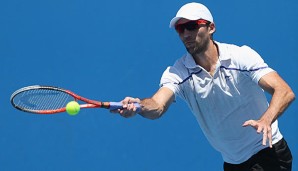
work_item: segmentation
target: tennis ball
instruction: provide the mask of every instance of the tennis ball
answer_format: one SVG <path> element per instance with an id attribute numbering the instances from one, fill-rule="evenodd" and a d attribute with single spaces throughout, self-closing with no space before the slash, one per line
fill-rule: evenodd
<path id="1" fill-rule="evenodd" d="M 79 113 L 80 109 L 80 108 L 79 104 L 75 101 L 73 101 L 69 102 L 66 106 L 66 112 L 70 115 L 75 115 Z"/>

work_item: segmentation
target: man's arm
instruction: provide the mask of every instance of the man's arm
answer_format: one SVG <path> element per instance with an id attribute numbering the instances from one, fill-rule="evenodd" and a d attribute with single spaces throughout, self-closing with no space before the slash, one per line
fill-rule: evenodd
<path id="1" fill-rule="evenodd" d="M 264 76 L 259 80 L 259 84 L 264 90 L 272 95 L 272 99 L 271 100 L 268 108 L 259 120 L 252 120 L 246 121 L 243 125 L 243 126 L 247 126 L 249 125 L 254 127 L 257 131 L 259 133 L 263 132 L 263 145 L 267 145 L 266 144 L 268 138 L 269 144 L 269 146 L 272 147 L 272 138 L 271 125 L 286 109 L 295 98 L 295 96 L 293 92 L 286 82 L 275 72 L 270 72 Z"/>
<path id="2" fill-rule="evenodd" d="M 276 72 L 273 72 L 266 75 L 262 78 L 260 79 L 259 84 L 264 90 L 272 95 L 272 99 L 271 99 L 269 107 L 262 117 L 268 119 L 271 123 L 275 121 L 286 109 L 295 98 L 294 92 L 293 92 L 289 86 Z"/>
<path id="3" fill-rule="evenodd" d="M 136 107 L 132 103 L 136 102 L 140 103 L 141 109 L 142 110 L 138 113 L 142 116 L 149 119 L 156 119 L 162 116 L 162 114 L 166 112 L 170 105 L 174 100 L 174 93 L 170 89 L 163 87 L 162 87 L 150 98 L 146 98 L 141 100 L 137 98 L 127 97 L 122 101 L 123 105 L 123 109 L 116 111 L 122 116 L 127 118 L 135 115 L 136 113 Z"/>

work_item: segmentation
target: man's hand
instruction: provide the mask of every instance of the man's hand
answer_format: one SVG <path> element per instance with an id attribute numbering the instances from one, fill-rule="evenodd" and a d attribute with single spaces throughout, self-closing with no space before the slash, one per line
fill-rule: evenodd
<path id="1" fill-rule="evenodd" d="M 141 101 L 139 98 L 127 97 L 123 100 L 121 101 L 123 105 L 123 108 L 121 109 L 110 111 L 113 113 L 118 113 L 122 116 L 126 118 L 128 118 L 136 115 L 137 113 L 143 117 L 149 119 L 153 119 L 151 120 L 157 119 L 161 117 L 163 113 L 165 113 L 168 108 L 175 98 L 174 92 L 168 88 L 164 87 L 161 87 L 152 97 L 148 98 L 143 98 Z M 134 103 L 136 103 L 140 104 L 140 109 L 138 109 Z"/>
<path id="2" fill-rule="evenodd" d="M 128 118 L 136 115 L 137 113 L 137 108 L 134 104 L 135 102 L 140 103 L 141 101 L 141 100 L 137 98 L 127 97 L 125 99 L 121 101 L 123 105 L 123 108 L 121 109 L 119 109 L 111 111 L 113 113 L 118 113 L 122 116 L 126 118 Z"/>
<path id="3" fill-rule="evenodd" d="M 272 148 L 272 135 L 271 122 L 269 122 L 263 119 L 259 119 L 261 120 L 249 120 L 245 122 L 242 126 L 247 127 L 245 126 L 250 126 L 254 127 L 257 131 L 257 133 L 261 133 L 262 131 L 263 135 L 263 140 L 262 144 L 265 146 L 267 143 L 267 139 L 269 143 L 269 147 Z"/>

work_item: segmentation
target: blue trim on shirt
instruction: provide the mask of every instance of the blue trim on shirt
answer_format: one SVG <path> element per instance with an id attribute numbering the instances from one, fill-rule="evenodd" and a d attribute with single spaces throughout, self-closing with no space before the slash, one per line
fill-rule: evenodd
<path id="1" fill-rule="evenodd" d="M 256 68 L 254 69 L 246 70 L 235 68 L 231 68 L 223 66 L 220 66 L 220 69 L 223 69 L 221 68 L 228 70 L 234 70 L 242 72 L 251 72 L 256 71 L 262 69 L 268 68 L 267 66 L 263 67 Z M 175 83 L 173 84 L 178 84 L 178 85 L 182 84 L 192 77 L 193 74 L 198 74 L 203 71 L 202 70 L 201 68 L 199 71 L 190 73 L 190 75 L 180 82 L 179 83 Z"/>
<path id="2" fill-rule="evenodd" d="M 253 69 L 247 70 L 240 69 L 236 68 L 229 68 L 224 66 L 220 66 L 220 68 L 223 68 L 227 70 L 234 70 L 244 72 L 251 72 L 256 71 L 262 69 L 269 68 L 267 66 Z"/>
<path id="3" fill-rule="evenodd" d="M 191 77 L 192 77 L 193 74 L 198 74 L 203 71 L 202 70 L 201 68 L 199 71 L 190 73 L 190 75 L 183 80 L 181 82 L 177 83 L 179 85 L 185 82 L 186 81 Z"/>

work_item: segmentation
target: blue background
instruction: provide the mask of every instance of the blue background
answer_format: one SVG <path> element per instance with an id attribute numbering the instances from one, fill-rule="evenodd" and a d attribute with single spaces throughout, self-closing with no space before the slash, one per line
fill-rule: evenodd
<path id="1" fill-rule="evenodd" d="M 21 170 L 32 170 L 57 171 L 64 170 L 81 171 L 85 170 L 124 171 L 132 170 L 137 171 L 186 170 L 210 170 L 215 171 L 222 170 L 222 160 L 220 154 L 209 145 L 202 133 L 194 117 L 189 111 L 185 103 L 179 99 L 162 118 L 154 121 L 145 119 L 139 116 L 129 119 L 123 118 L 106 110 L 93 109 L 83 110 L 75 117 L 65 114 L 42 116 L 20 112 L 12 107 L 9 100 L 11 93 L 20 87 L 37 84 L 57 86 L 70 89 L 85 97 L 105 101 L 121 101 L 125 96 L 150 97 L 158 88 L 159 80 L 163 70 L 184 54 L 185 50 L 175 31 L 168 28 L 169 22 L 181 6 L 190 1 L 178 0 L 157 1 L 153 0 L 42 0 L 1 0 L 0 5 L 0 69 L 1 87 L 0 106 L 0 170 L 10 171 Z M 228 0 L 226 1 L 199 1 L 207 6 L 213 14 L 217 29 L 214 40 L 241 45 L 248 45 L 257 51 L 271 67 L 275 69 L 289 84 L 297 95 L 297 48 L 298 0 L 274 1 L 236 1 Z M 298 159 L 297 102 L 294 102 L 279 120 L 281 130 L 292 150 L 294 158 Z M 298 170 L 298 160 L 294 160 L 293 170 Z"/>

